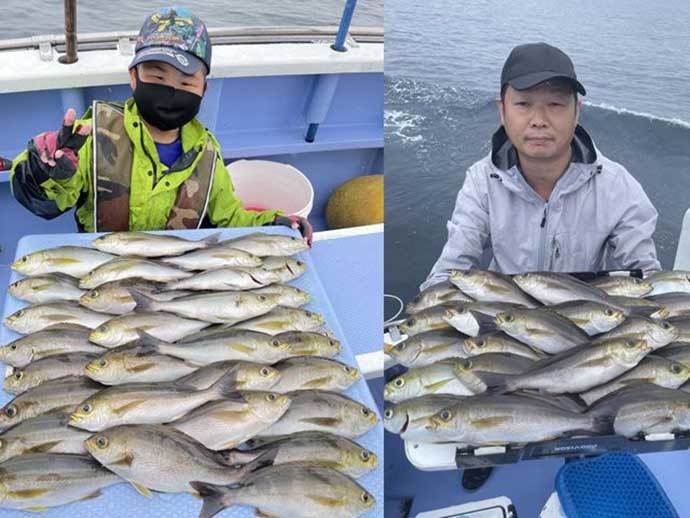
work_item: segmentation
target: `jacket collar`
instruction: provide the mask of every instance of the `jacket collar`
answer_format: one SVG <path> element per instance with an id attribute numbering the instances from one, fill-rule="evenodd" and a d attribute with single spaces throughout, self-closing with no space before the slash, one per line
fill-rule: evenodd
<path id="1" fill-rule="evenodd" d="M 518 158 L 516 149 L 507 137 L 504 126 L 501 126 L 492 137 L 492 143 L 491 160 L 494 166 L 503 171 L 507 171 L 518 165 Z M 591 138 L 584 128 L 577 124 L 571 144 L 573 152 L 571 163 L 594 164 L 598 158 L 595 146 Z"/>

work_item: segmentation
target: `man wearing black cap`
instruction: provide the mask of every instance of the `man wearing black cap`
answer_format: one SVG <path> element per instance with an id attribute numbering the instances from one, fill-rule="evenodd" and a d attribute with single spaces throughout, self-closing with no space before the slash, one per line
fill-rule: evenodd
<path id="1" fill-rule="evenodd" d="M 205 24 L 187 8 L 160 8 L 145 19 L 137 39 L 134 58 L 128 67 L 133 96 L 123 103 L 96 101 L 80 121 L 73 108 L 67 110 L 60 130 L 44 132 L 31 139 L 27 148 L 14 160 L 11 175 L 12 192 L 20 203 L 39 216 L 51 219 L 76 206 L 75 216 L 79 230 L 90 232 L 198 228 L 204 226 L 228 227 L 235 226 L 283 225 L 298 229 L 309 243 L 312 236 L 311 226 L 305 218 L 283 215 L 279 210 L 251 211 L 243 209 L 226 171 L 218 142 L 196 117 L 206 90 L 211 65 L 212 45 Z"/>
<path id="2" fill-rule="evenodd" d="M 560 50 L 543 42 L 514 47 L 505 63 L 501 77 L 501 98 L 497 104 L 502 125 L 493 136 L 491 154 L 469 167 L 448 226 L 448 238 L 441 255 L 421 288 L 425 288 L 448 278 L 450 269 L 477 268 L 485 248 L 491 248 L 493 255 L 489 269 L 511 274 L 530 271 L 582 272 L 609 269 L 641 269 L 646 272 L 660 269 L 652 236 L 656 225 L 657 213 L 640 185 L 623 166 L 606 158 L 595 146 L 590 136 L 578 123 L 581 106 L 578 94 L 585 95 L 585 88 L 578 80 L 571 60 Z"/>
<path id="3" fill-rule="evenodd" d="M 446 280 L 451 270 L 477 268 L 485 249 L 490 248 L 493 256 L 489 269 L 509 274 L 536 271 L 581 272 L 608 269 L 640 269 L 646 272 L 660 269 L 652 236 L 656 225 L 657 213 L 640 185 L 623 166 L 604 157 L 578 122 L 581 106 L 578 94 L 585 95 L 585 87 L 578 81 L 571 59 L 560 50 L 545 43 L 533 43 L 515 47 L 506 61 L 501 76 L 501 97 L 497 104 L 502 126 L 493 134 L 491 154 L 469 167 L 448 225 L 448 239 L 440 256 L 421 289 Z M 483 484 L 491 469 L 464 471 L 463 486 L 467 489 L 475 489 Z"/>

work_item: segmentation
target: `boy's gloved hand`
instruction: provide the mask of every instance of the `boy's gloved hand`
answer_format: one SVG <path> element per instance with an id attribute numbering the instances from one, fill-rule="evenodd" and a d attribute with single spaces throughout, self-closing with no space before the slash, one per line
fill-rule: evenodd
<path id="1" fill-rule="evenodd" d="M 313 228 L 306 218 L 294 215 L 289 216 L 276 216 L 273 222 L 273 225 L 281 225 L 289 227 L 293 229 L 298 229 L 303 237 L 311 248 L 313 236 Z"/>
<path id="2" fill-rule="evenodd" d="M 74 133 L 73 127 L 76 116 L 76 111 L 70 107 L 65 114 L 60 130 L 41 133 L 33 138 L 29 143 L 28 148 L 32 167 L 39 167 L 48 177 L 59 180 L 69 179 L 76 172 L 78 164 L 78 153 L 91 131 L 91 124 L 80 125 Z"/>

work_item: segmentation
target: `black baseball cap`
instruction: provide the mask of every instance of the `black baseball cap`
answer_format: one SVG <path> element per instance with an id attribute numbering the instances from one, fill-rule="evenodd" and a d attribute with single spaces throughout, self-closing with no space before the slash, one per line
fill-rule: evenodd
<path id="1" fill-rule="evenodd" d="M 569 57 L 561 50 L 545 43 L 540 42 L 520 45 L 514 48 L 509 55 L 503 67 L 501 75 L 501 91 L 507 84 L 518 90 L 525 90 L 550 79 L 560 78 L 569 80 L 577 92 L 586 96 L 585 88 L 577 79 L 573 64 Z"/>

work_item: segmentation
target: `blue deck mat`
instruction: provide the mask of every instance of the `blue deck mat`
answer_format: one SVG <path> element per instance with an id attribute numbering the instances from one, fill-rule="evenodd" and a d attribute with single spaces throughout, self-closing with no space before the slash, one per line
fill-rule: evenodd
<path id="1" fill-rule="evenodd" d="M 202 501 L 190 495 L 157 493 L 150 500 L 136 492 L 129 484 L 123 483 L 103 489 L 103 495 L 95 499 L 52 508 L 40 515 L 46 518 L 92 518 L 96 516 L 112 518 L 189 518 L 198 516 Z M 312 296 L 312 301 L 306 308 L 322 314 L 325 318 L 327 326 L 343 344 L 340 360 L 356 367 L 356 360 L 324 288 L 311 252 L 307 251 L 296 255 L 308 265 L 305 274 L 290 284 L 309 292 Z M 383 427 L 380 421 L 378 425 L 356 441 L 375 453 L 379 459 L 378 468 L 357 480 L 376 498 L 376 505 L 365 517 L 383 516 Z M 15 258 L 43 249 L 66 245 L 88 246 L 97 234 L 52 234 L 25 236 L 18 242 Z M 361 380 L 346 392 L 347 395 L 362 402 L 379 413 L 365 380 Z M 254 517 L 254 509 L 246 506 L 232 506 L 217 516 L 245 518 Z M 169 231 L 169 233 L 190 239 L 202 239 L 218 230 Z M 6 294 L 3 319 L 27 304 Z M 223 240 L 258 231 L 256 228 L 230 228 L 220 230 Z M 0 344 L 4 345 L 21 336 L 0 325 Z M 261 232 L 286 235 L 297 235 L 295 231 L 280 227 L 264 227 Z M 36 516 L 34 513 L 0 509 L 0 517 Z M 4 405 L 13 398 L 11 394 L 0 390 L 0 403 Z M 328 278 L 328 283 L 348 283 L 347 279 Z M 360 304 L 356 311 L 371 312 L 375 310 Z M 325 275 L 337 277 L 339 271 L 329 268 Z M 22 277 L 13 271 L 8 282 L 13 282 Z M 372 335 L 367 343 L 379 343 L 381 338 Z M 344 321 L 352 317 L 352 313 L 337 315 Z M 315 242 L 313 251 L 318 254 L 320 242 Z M 334 256 L 331 260 L 338 261 L 340 257 Z M 320 263 L 326 258 L 322 254 Z M 348 253 L 356 253 L 356 248 Z M 372 287 L 379 288 L 375 283 Z"/>
<path id="2" fill-rule="evenodd" d="M 654 518 L 675 518 L 679 517 L 658 481 L 646 466 L 637 456 L 627 453 L 610 453 L 593 458 L 569 462 L 560 469 L 555 484 L 564 514 L 569 518 L 610 518 L 617 517 Z"/>

